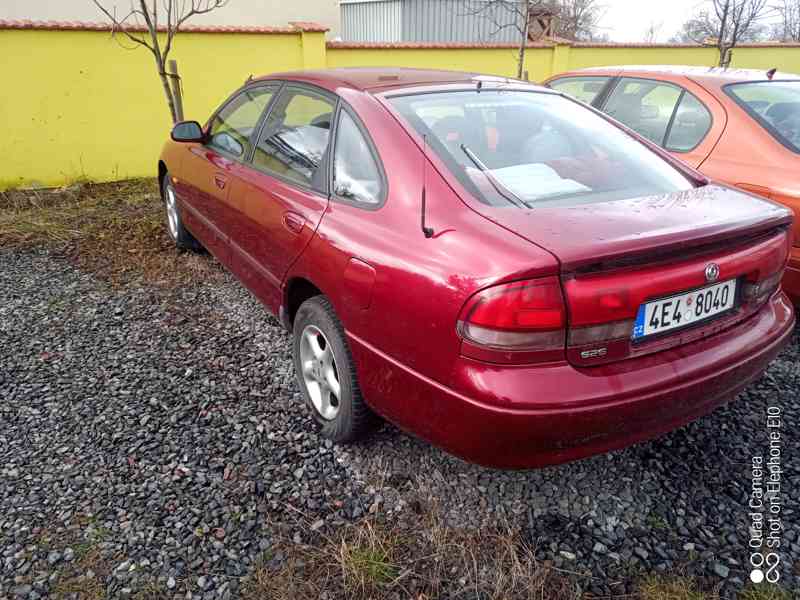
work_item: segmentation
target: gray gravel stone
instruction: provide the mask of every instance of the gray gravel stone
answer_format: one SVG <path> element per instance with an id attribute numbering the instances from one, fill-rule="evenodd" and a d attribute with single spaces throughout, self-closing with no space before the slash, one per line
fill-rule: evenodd
<path id="1" fill-rule="evenodd" d="M 727 566 L 723 564 L 718 562 L 714 562 L 713 567 L 713 571 L 718 575 L 723 578 L 727 578 L 729 576 L 730 570 Z"/>

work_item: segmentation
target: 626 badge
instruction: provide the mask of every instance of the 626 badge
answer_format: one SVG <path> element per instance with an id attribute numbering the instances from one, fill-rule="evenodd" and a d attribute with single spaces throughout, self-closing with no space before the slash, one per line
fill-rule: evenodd
<path id="1" fill-rule="evenodd" d="M 640 339 L 652 335 L 698 323 L 712 318 L 733 308 L 735 304 L 736 292 L 736 280 L 729 280 L 724 282 L 682 294 L 642 304 L 639 309 L 636 320 L 633 333 L 633 339 Z"/>

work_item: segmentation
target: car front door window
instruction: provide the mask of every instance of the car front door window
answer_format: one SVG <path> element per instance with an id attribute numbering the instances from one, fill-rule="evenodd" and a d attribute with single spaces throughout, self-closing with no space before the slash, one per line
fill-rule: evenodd
<path id="1" fill-rule="evenodd" d="M 276 101 L 259 136 L 252 163 L 257 167 L 286 178 L 294 182 L 322 191 L 325 187 L 325 170 L 323 165 L 328 146 L 335 105 L 333 101 L 320 94 L 305 90 L 288 88 Z"/>
<path id="2" fill-rule="evenodd" d="M 260 118 L 275 92 L 272 87 L 256 87 L 246 89 L 227 103 L 212 119 L 209 130 L 209 140 L 208 145 L 222 151 L 239 159 L 246 159 L 252 147 L 250 140 L 253 132 Z"/>

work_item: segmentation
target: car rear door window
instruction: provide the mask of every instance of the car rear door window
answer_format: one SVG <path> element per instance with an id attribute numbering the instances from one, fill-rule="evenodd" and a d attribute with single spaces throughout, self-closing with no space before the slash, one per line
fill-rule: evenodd
<path id="1" fill-rule="evenodd" d="M 216 114 L 212 119 L 209 131 L 209 145 L 242 160 L 248 156 L 252 146 L 250 141 L 254 130 L 261 116 L 268 105 L 275 91 L 273 87 L 256 87 L 246 89 L 226 103 Z"/>
<path id="2" fill-rule="evenodd" d="M 335 195 L 346 201 L 371 207 L 375 207 L 383 201 L 384 187 L 382 174 L 373 150 L 365 135 L 347 110 L 341 110 L 337 127 L 334 153 L 333 188 Z"/>
<path id="3" fill-rule="evenodd" d="M 663 146 L 673 114 L 682 92 L 680 87 L 663 82 L 634 78 L 622 78 L 609 97 L 603 110 L 611 116 L 658 145 Z"/>
<path id="4" fill-rule="evenodd" d="M 547 85 L 551 88 L 569 95 L 588 104 L 594 102 L 606 86 L 611 78 L 609 77 L 593 76 L 591 77 L 568 77 L 552 81 Z"/>
<path id="5" fill-rule="evenodd" d="M 684 91 L 679 103 L 671 126 L 668 133 L 665 147 L 670 151 L 681 152 L 688 152 L 697 147 L 707 134 L 712 124 L 712 115 L 701 101 L 688 91 Z"/>
<path id="6" fill-rule="evenodd" d="M 278 97 L 260 133 L 253 160 L 255 166 L 300 184 L 324 191 L 326 178 L 323 166 L 329 142 L 331 125 L 335 106 L 334 100 L 306 89 L 287 88 Z"/>

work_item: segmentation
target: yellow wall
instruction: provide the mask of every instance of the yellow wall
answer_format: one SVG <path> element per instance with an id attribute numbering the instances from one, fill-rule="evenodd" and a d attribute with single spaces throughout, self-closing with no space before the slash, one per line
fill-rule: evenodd
<path id="1" fill-rule="evenodd" d="M 616 65 L 644 65 L 665 64 L 711 66 L 717 61 L 718 52 L 713 48 L 693 47 L 674 47 L 668 48 L 646 47 L 620 48 L 610 47 L 577 47 L 569 49 L 571 69 Z"/>
<path id="2" fill-rule="evenodd" d="M 570 69 L 574 69 L 591 67 L 617 65 L 659 65 L 664 64 L 706 66 L 715 66 L 718 61 L 718 51 L 712 47 L 657 47 L 578 47 L 568 48 Z M 773 47 L 760 46 L 756 47 L 740 47 L 733 50 L 732 67 L 751 68 L 768 70 L 773 67 L 785 72 L 800 73 L 800 47 L 775 46 Z"/>
<path id="3" fill-rule="evenodd" d="M 327 67 L 379 66 L 418 67 L 468 71 L 504 76 L 516 76 L 518 50 L 510 48 L 460 48 L 454 49 L 434 48 L 333 48 L 327 50 Z M 528 48 L 526 54 L 525 68 L 529 71 L 530 80 L 540 80 L 548 77 L 551 71 L 552 48 Z"/>
<path id="4" fill-rule="evenodd" d="M 106 180 L 152 175 L 161 146 L 169 133 L 170 119 L 151 53 L 142 48 L 135 48 L 121 36 L 113 40 L 106 31 L 0 30 L 0 46 L 3 50 L 0 77 L 5 86 L 0 98 L 0 189 L 19 186 L 59 185 L 79 179 Z M 358 66 L 408 66 L 472 71 L 501 75 L 516 74 L 516 50 L 507 48 L 325 48 L 324 33 L 299 32 L 293 33 L 179 33 L 171 58 L 177 59 L 184 81 L 185 117 L 204 121 L 215 107 L 249 75 L 303 68 Z M 562 70 L 615 64 L 675 64 L 714 65 L 717 51 L 706 48 L 640 47 L 560 47 L 528 48 L 526 64 L 530 79 L 538 82 Z M 800 72 L 800 47 L 746 47 L 734 49 L 734 66 Z"/>
<path id="5" fill-rule="evenodd" d="M 153 175 L 159 151 L 169 133 L 171 121 L 152 55 L 144 48 L 128 49 L 132 43 L 103 32 L 75 31 L 5 30 L 0 31 L 0 46 L 3 50 L 0 73 L 5 88 L 0 96 L 0 189 L 16 186 L 58 185 L 78 179 L 107 180 Z M 220 34 L 180 33 L 172 57 L 178 60 L 184 84 L 186 117 L 204 121 L 213 109 L 250 75 L 302 67 L 302 48 L 299 34 Z"/>
<path id="6" fill-rule="evenodd" d="M 780 46 L 771 48 L 755 47 L 747 47 L 735 48 L 733 51 L 733 65 L 735 66 L 768 70 L 772 68 L 778 68 L 780 71 L 792 73 L 800 73 L 800 47 L 786 47 Z"/>

